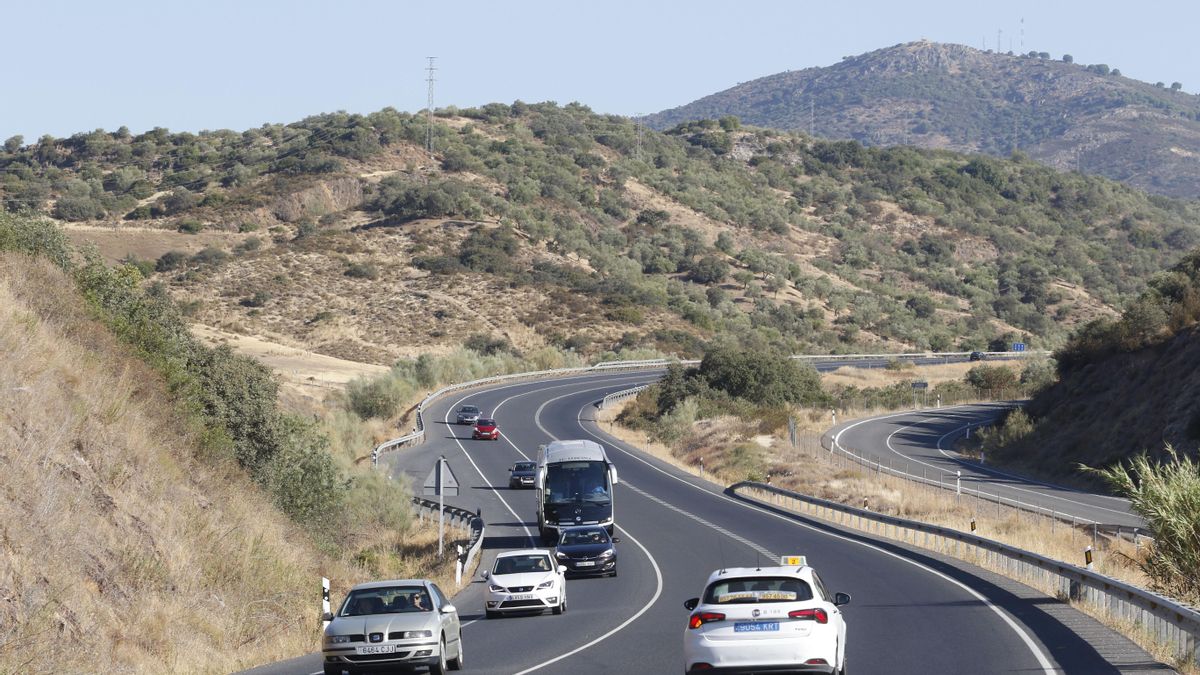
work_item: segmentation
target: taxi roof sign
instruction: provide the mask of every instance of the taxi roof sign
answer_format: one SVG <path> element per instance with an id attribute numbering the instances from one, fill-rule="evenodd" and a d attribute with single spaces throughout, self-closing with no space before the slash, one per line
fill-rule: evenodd
<path id="1" fill-rule="evenodd" d="M 800 566 L 802 567 L 807 565 L 806 556 L 800 555 L 785 555 L 781 557 L 781 566 Z"/>

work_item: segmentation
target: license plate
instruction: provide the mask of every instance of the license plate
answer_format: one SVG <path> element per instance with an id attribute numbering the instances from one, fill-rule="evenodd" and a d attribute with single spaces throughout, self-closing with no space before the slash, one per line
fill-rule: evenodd
<path id="1" fill-rule="evenodd" d="M 582 567 L 587 567 L 594 566 L 596 563 L 593 561 L 581 561 L 577 563 L 577 566 Z"/>
<path id="2" fill-rule="evenodd" d="M 395 645 L 368 645 L 364 646 L 356 646 L 356 654 L 361 655 L 388 654 L 395 652 Z"/>
<path id="3" fill-rule="evenodd" d="M 768 622 L 736 622 L 734 626 L 735 633 L 754 632 L 775 632 L 779 631 L 780 623 L 776 621 Z"/>
<path id="4" fill-rule="evenodd" d="M 523 594 L 521 595 L 513 595 L 509 596 L 509 600 L 513 600 L 517 601 L 524 600 L 531 600 L 535 599 L 535 595 L 531 594 Z"/>

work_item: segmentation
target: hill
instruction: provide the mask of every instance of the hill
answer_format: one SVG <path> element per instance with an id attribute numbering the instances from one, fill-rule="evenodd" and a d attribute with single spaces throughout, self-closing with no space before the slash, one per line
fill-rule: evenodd
<path id="1" fill-rule="evenodd" d="M 400 357 L 449 352 L 471 340 L 495 350 L 567 349 L 589 357 L 641 348 L 693 356 L 712 338 L 792 352 L 986 348 L 1022 339 L 1033 347 L 1060 345 L 1073 327 L 1110 314 L 1144 287 L 1143 279 L 1169 265 L 1200 240 L 1200 206 L 1145 194 L 1102 178 L 1060 173 L 1021 158 L 1004 160 L 909 148 L 872 148 L 710 120 L 682 126 L 669 133 L 642 132 L 628 119 L 594 114 L 584 106 L 512 103 L 436 113 L 433 157 L 425 152 L 426 119 L 388 109 L 365 116 L 337 113 L 241 132 L 92 132 L 10 148 L 0 155 L 0 189 L 7 205 L 53 216 L 76 242 L 93 244 L 110 261 L 123 260 L 178 299 L 191 322 L 345 359 L 388 365 Z"/>
<path id="2" fill-rule="evenodd" d="M 960 45 L 918 41 L 850 57 L 828 67 L 790 71 L 752 80 L 693 102 L 646 117 L 649 126 L 662 130 L 687 121 L 732 115 L 749 124 L 812 133 L 826 138 L 856 140 L 869 145 L 908 145 L 1005 156 L 1017 151 L 1060 170 L 1074 169 L 1106 176 L 1153 193 L 1190 198 L 1200 197 L 1200 98 L 1175 89 L 1127 78 L 1105 64 L 1084 65 L 1049 59 L 1049 53 L 1001 54 Z"/>
<path id="3" fill-rule="evenodd" d="M 75 292 L 71 280 L 48 262 L 0 252 L 0 414 L 0 494 L 0 559 L 0 672 L 82 672 L 99 670 L 129 672 L 218 672 L 310 649 L 316 627 L 313 598 L 317 577 L 331 573 L 305 535 L 238 471 L 198 460 L 198 439 L 168 412 L 173 407 L 160 377 L 101 326 Z"/>
<path id="4" fill-rule="evenodd" d="M 999 451 L 996 458 L 1054 476 L 1077 476 L 1079 463 L 1100 468 L 1145 452 L 1155 459 L 1167 458 L 1166 445 L 1195 458 L 1200 448 L 1200 385 L 1194 376 L 1200 364 L 1200 251 L 1193 252 L 1171 269 L 1153 277 L 1146 292 L 1128 306 L 1119 318 L 1093 322 L 1079 330 L 1056 354 L 1061 381 L 1040 394 L 1025 409 L 1035 422 L 1027 435 Z"/>

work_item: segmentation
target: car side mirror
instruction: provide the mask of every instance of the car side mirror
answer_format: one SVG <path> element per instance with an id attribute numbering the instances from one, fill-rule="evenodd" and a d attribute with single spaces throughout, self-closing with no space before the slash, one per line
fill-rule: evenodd
<path id="1" fill-rule="evenodd" d="M 483 579 L 486 580 L 489 578 L 489 571 L 485 570 L 478 575 Z"/>
<path id="2" fill-rule="evenodd" d="M 851 596 L 846 593 L 839 592 L 834 594 L 834 600 L 833 604 L 837 606 L 849 604 L 851 601 Z"/>
<path id="3" fill-rule="evenodd" d="M 567 567 L 565 566 L 559 565 L 557 570 L 559 574 L 565 574 L 567 571 Z"/>
<path id="4" fill-rule="evenodd" d="M 323 612 L 321 619 L 324 622 L 329 622 L 334 619 L 334 615 L 330 612 Z"/>
<path id="5" fill-rule="evenodd" d="M 620 543 L 621 540 L 619 536 L 615 536 L 610 539 L 614 543 Z"/>
<path id="6" fill-rule="evenodd" d="M 692 598 L 685 601 L 682 605 L 689 611 L 694 610 L 699 603 L 699 598 Z"/>
<path id="7" fill-rule="evenodd" d="M 455 606 L 448 603 L 441 606 L 440 612 L 443 614 L 453 613 L 457 611 Z"/>

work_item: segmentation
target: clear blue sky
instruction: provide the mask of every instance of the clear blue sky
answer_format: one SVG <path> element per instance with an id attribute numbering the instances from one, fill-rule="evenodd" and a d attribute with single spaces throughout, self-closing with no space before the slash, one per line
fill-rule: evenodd
<path id="1" fill-rule="evenodd" d="M 999 29 L 1003 51 L 1048 51 L 1054 59 L 1070 52 L 1078 63 L 1107 63 L 1127 76 L 1148 81 L 1182 82 L 1186 91 L 1200 90 L 1200 63 L 1195 49 L 1200 3 L 1026 0 L 979 3 L 971 1 L 826 0 L 819 2 L 609 0 L 605 2 L 464 0 L 314 2 L 309 0 L 124 1 L 0 0 L 0 62 L 4 76 L 0 104 L 0 140 L 19 133 L 29 142 L 46 133 L 57 136 L 125 125 L 136 133 L 161 125 L 172 130 L 243 129 L 338 110 L 366 113 L 389 106 L 412 112 L 426 105 L 425 56 L 438 56 L 434 106 L 472 106 L 492 102 L 579 101 L 600 112 L 630 115 L 657 112 L 763 75 L 838 62 L 843 57 L 922 38 L 995 48 Z"/>

